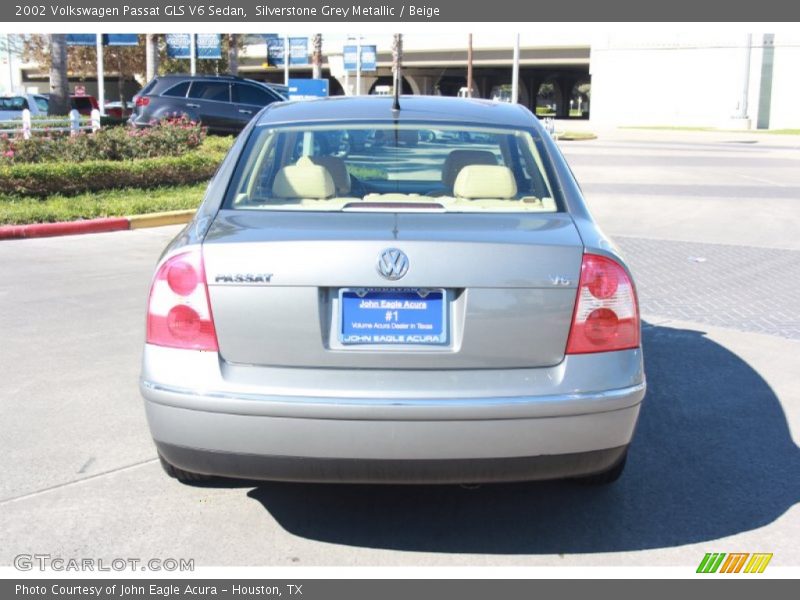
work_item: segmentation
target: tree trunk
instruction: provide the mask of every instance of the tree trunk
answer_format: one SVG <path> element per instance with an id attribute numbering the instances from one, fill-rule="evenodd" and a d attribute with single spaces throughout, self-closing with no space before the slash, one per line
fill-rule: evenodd
<path id="1" fill-rule="evenodd" d="M 48 107 L 48 114 L 51 115 L 63 116 L 68 114 L 70 107 L 67 67 L 67 51 L 66 38 L 65 34 L 50 34 L 50 56 L 51 60 L 50 77 L 50 95 Z"/>
<path id="2" fill-rule="evenodd" d="M 322 79 L 322 35 L 318 33 L 314 35 L 313 39 L 312 62 L 312 77 L 315 79 Z"/>
<path id="3" fill-rule="evenodd" d="M 392 63 L 393 85 L 399 85 L 399 94 L 402 95 L 403 91 L 402 67 L 403 55 L 403 35 L 398 33 L 393 35 L 392 54 Z"/>
<path id="4" fill-rule="evenodd" d="M 228 34 L 228 69 L 230 74 L 235 76 L 238 75 L 238 34 Z"/>
<path id="5" fill-rule="evenodd" d="M 147 82 L 151 81 L 156 75 L 158 73 L 159 59 L 158 38 L 157 34 L 146 34 L 146 78 Z"/>

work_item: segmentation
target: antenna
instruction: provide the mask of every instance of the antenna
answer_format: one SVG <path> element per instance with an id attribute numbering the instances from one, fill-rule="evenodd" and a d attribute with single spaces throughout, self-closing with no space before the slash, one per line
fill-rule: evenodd
<path id="1" fill-rule="evenodd" d="M 399 111 L 400 109 L 399 99 L 400 91 L 400 86 L 398 78 L 399 73 L 399 69 L 395 69 L 393 76 L 394 98 L 392 108 L 393 111 Z"/>

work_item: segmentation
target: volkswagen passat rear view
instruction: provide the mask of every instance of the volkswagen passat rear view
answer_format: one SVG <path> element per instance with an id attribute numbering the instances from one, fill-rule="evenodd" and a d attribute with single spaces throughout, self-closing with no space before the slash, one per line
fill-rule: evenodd
<path id="1" fill-rule="evenodd" d="M 632 276 L 612 242 L 598 229 L 558 148 L 528 109 L 512 104 L 452 98 L 400 97 L 398 110 L 390 96 L 273 103 L 247 125 L 217 172 L 193 221 L 166 248 L 155 270 L 147 308 L 147 328 L 140 384 L 150 429 L 166 472 L 184 482 L 216 476 L 285 481 L 407 483 L 467 483 L 569 478 L 609 484 L 621 475 L 645 390 L 638 307 Z"/>

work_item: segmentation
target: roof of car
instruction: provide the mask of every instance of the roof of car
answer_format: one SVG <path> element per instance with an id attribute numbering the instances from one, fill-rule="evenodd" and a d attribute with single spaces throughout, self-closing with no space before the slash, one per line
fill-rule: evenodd
<path id="1" fill-rule="evenodd" d="M 259 124 L 269 123 L 310 122 L 335 120 L 370 121 L 395 120 L 404 121 L 451 122 L 510 127 L 530 128 L 537 119 L 532 113 L 520 105 L 486 100 L 438 96 L 401 96 L 399 102 L 401 110 L 392 111 L 393 96 L 372 96 L 336 97 L 275 103 L 261 115 Z"/>

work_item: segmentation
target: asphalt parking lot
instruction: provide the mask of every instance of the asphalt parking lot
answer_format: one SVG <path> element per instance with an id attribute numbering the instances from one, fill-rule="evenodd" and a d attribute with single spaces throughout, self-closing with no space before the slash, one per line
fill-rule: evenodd
<path id="1" fill-rule="evenodd" d="M 0 396 L 0 449 L 3 453 L 3 476 L 0 480 L 0 566 L 22 552 L 68 557 L 194 558 L 198 565 L 684 565 L 693 570 L 705 552 L 773 552 L 772 565 L 800 566 L 800 235 L 800 145 L 774 136 L 620 131 L 593 141 L 561 144 L 599 221 L 625 252 L 638 281 L 643 318 L 648 393 L 626 473 L 616 485 L 598 490 L 560 482 L 480 487 L 390 487 L 225 483 L 204 487 L 187 487 L 163 476 L 150 440 L 137 387 L 138 363 L 144 331 L 144 306 L 152 268 L 163 246 L 180 228 L 170 227 L 71 237 L 0 242 Z"/>

